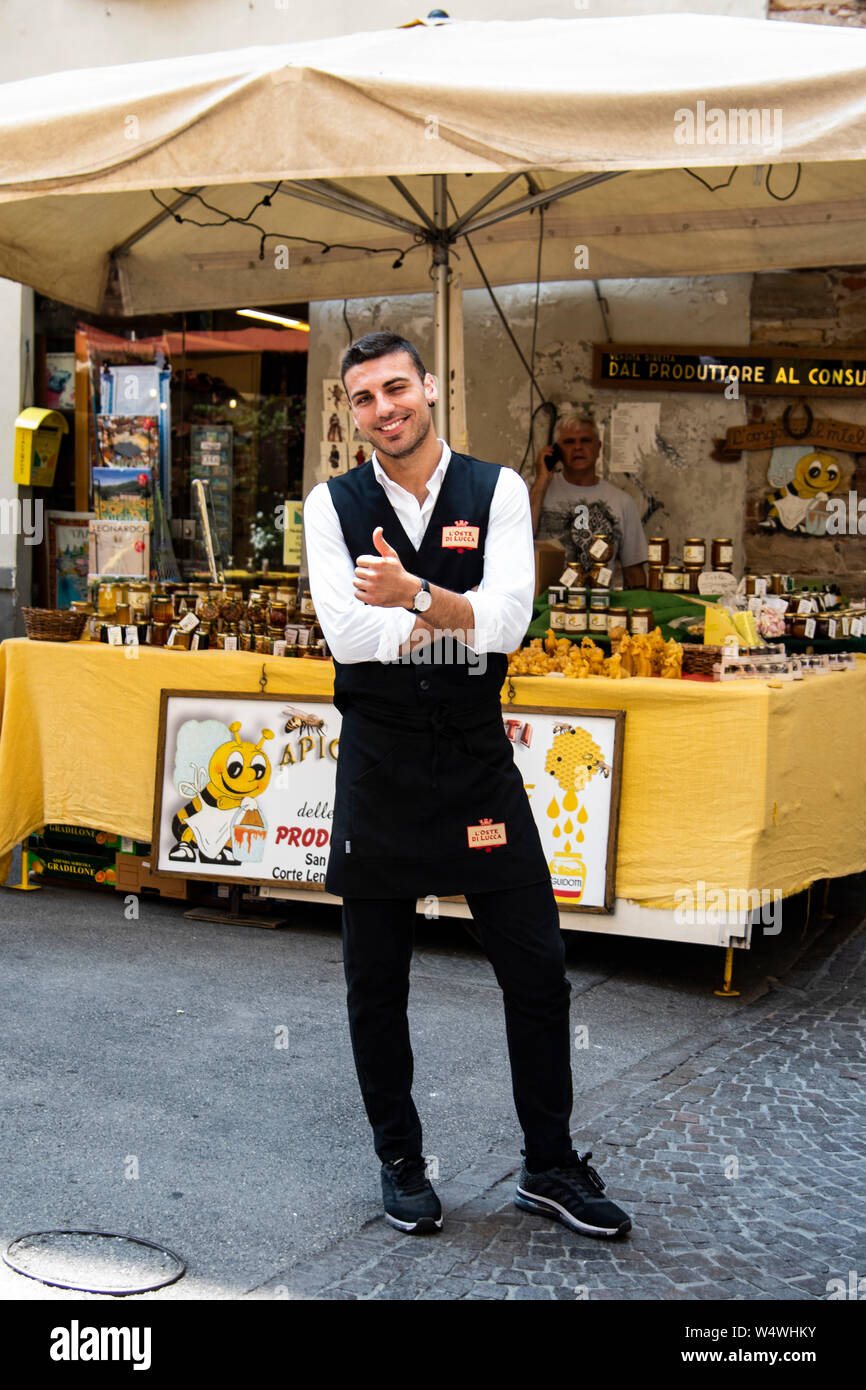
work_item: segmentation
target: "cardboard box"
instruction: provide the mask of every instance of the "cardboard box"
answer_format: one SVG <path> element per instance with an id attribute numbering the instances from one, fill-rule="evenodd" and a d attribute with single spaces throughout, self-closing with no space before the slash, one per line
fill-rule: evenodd
<path id="1" fill-rule="evenodd" d="M 546 591 L 550 584 L 556 583 L 566 567 L 565 551 L 562 544 L 555 540 L 535 541 L 535 597 Z"/>
<path id="2" fill-rule="evenodd" d="M 84 884 L 114 889 L 116 876 L 114 856 L 106 858 L 76 853 L 43 845 L 35 849 L 28 847 L 25 852 L 28 872 L 37 881 L 63 882 L 70 884 Z"/>
<path id="3" fill-rule="evenodd" d="M 58 848 L 68 849 L 85 853 L 90 852 L 101 855 L 116 851 L 139 854 L 147 854 L 150 849 L 150 842 L 139 842 L 130 838 L 89 827 L 53 823 L 44 826 L 40 835 L 30 837 L 30 842 Z"/>

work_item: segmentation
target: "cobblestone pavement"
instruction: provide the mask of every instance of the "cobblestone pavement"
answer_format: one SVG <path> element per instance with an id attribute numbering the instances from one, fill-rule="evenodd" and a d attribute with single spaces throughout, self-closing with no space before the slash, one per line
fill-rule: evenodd
<path id="1" fill-rule="evenodd" d="M 866 1242 L 861 1198 L 866 1186 L 866 1053 L 862 1003 L 866 981 L 866 929 L 843 919 L 783 982 L 707 1035 L 697 1035 L 631 1069 L 628 1075 L 577 1098 L 575 1146 L 590 1150 L 610 1196 L 632 1214 L 632 1232 L 616 1242 L 594 1240 L 512 1206 L 517 1167 L 514 1153 L 493 1153 L 456 1180 L 435 1184 L 444 1205 L 443 1232 L 425 1237 L 401 1235 L 378 1217 L 352 1237 L 274 1276 L 246 1297 L 345 1300 L 489 1299 L 824 1300 L 832 1288 L 848 1287 L 852 1270 L 866 1274 Z"/>

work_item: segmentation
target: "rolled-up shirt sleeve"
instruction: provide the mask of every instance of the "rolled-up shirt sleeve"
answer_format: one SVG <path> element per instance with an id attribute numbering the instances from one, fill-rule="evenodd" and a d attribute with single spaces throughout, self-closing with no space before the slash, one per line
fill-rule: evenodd
<path id="1" fill-rule="evenodd" d="M 491 501 L 485 547 L 483 577 L 477 590 L 465 592 L 475 614 L 475 644 L 469 649 L 477 653 L 492 652 L 512 653 L 520 646 L 532 617 L 535 582 L 534 542 L 528 488 L 516 470 L 503 466 Z"/>
<path id="2" fill-rule="evenodd" d="M 305 543 L 311 595 L 318 620 L 333 656 L 344 665 L 373 660 L 384 662 L 397 660 L 400 648 L 414 628 L 415 614 L 401 607 L 385 608 L 364 604 L 356 597 L 353 586 L 355 565 L 346 545 L 342 530 L 327 484 L 323 482 L 314 486 L 306 499 L 303 512 Z M 374 548 L 371 535 L 370 552 Z"/>

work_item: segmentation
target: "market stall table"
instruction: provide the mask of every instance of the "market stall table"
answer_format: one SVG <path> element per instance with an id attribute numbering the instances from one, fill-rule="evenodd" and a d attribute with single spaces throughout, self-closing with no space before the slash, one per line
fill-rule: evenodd
<path id="1" fill-rule="evenodd" d="M 682 893 L 763 890 L 787 897 L 820 880 L 866 870 L 866 657 L 857 657 L 857 668 L 774 686 L 763 681 L 722 684 L 689 680 L 516 677 L 503 688 L 503 702 L 539 708 L 626 710 L 615 912 L 609 916 L 562 912 L 562 927 L 715 944 L 748 944 L 749 928 L 741 914 L 702 924 L 681 921 Z M 11 638 L 0 645 L 0 775 L 6 793 L 0 805 L 0 866 L 6 879 L 14 846 L 49 822 L 84 825 L 149 842 L 151 834 L 161 690 L 257 692 L 264 664 L 268 694 L 330 698 L 334 672 L 330 662 L 266 658 L 250 653 L 212 651 L 191 653 L 144 647 L 131 659 L 125 649 L 89 642 L 59 644 Z M 442 904 L 443 911 L 465 915 L 464 903 Z"/>

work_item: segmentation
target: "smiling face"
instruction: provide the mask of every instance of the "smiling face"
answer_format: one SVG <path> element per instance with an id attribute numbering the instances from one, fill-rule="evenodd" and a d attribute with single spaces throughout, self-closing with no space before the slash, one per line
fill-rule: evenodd
<path id="1" fill-rule="evenodd" d="M 351 367 L 346 371 L 344 385 L 351 404 L 355 424 L 363 438 L 375 446 L 378 455 L 400 460 L 412 454 L 427 440 L 435 437 L 432 407 L 437 398 L 436 380 L 429 372 L 421 380 L 409 355 L 404 351 L 397 351 Z"/>
<path id="2" fill-rule="evenodd" d="M 257 745 L 247 742 L 227 742 L 217 748 L 210 761 L 209 768 L 210 785 L 222 796 L 244 797 L 258 795 L 265 790 L 270 780 L 271 768 L 269 760 Z"/>
<path id="3" fill-rule="evenodd" d="M 837 459 L 832 454 L 815 451 L 803 456 L 797 463 L 794 481 L 798 494 L 803 497 L 810 496 L 822 491 L 828 493 L 834 490 L 839 480 L 841 471 Z"/>

